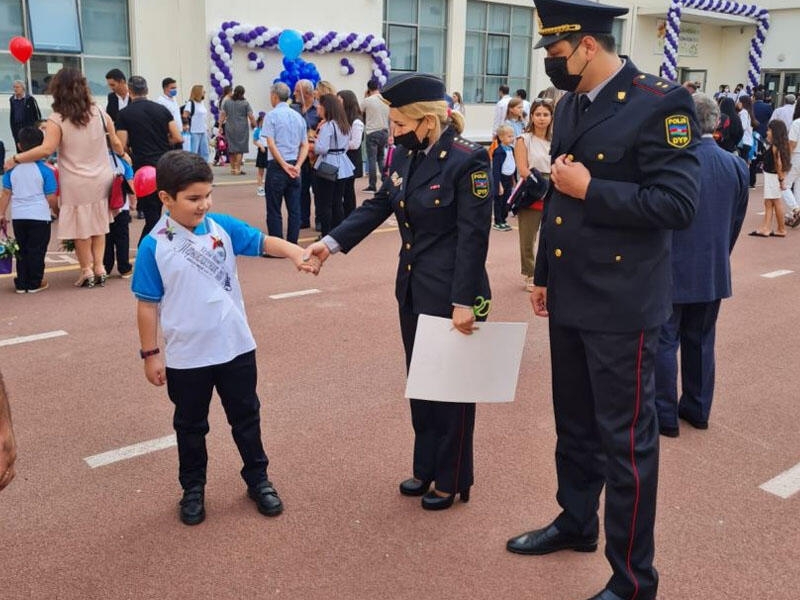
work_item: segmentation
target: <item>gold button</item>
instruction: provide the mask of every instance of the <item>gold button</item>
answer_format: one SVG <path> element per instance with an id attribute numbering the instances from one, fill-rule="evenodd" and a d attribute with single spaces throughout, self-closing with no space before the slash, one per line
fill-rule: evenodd
<path id="1" fill-rule="evenodd" d="M 556 225 L 560 225 L 563 223 L 563 219 L 559 216 L 558 215 L 555 219 L 555 223 Z"/>
<path id="2" fill-rule="evenodd" d="M 556 248 L 554 252 L 554 255 L 558 258 L 560 258 L 562 255 L 562 250 L 558 248 Z"/>
<path id="3" fill-rule="evenodd" d="M 435 198 L 434 203 L 435 206 L 439 206 L 440 204 L 440 200 Z"/>
<path id="4" fill-rule="evenodd" d="M 412 266 L 410 265 L 411 264 L 407 265 L 407 271 L 411 271 L 412 270 Z"/>
<path id="5" fill-rule="evenodd" d="M 399 207 L 402 208 L 404 208 L 405 207 L 405 203 L 402 199 L 399 203 Z"/>
<path id="6" fill-rule="evenodd" d="M 603 153 L 598 153 L 597 156 L 597 160 L 601 161 L 605 158 Z"/>
<path id="7" fill-rule="evenodd" d="M 638 76 L 639 79 L 646 79 L 646 75 L 643 74 Z"/>
<path id="8" fill-rule="evenodd" d="M 410 228 L 410 224 L 407 222 L 405 222 L 404 225 L 406 228 Z"/>
<path id="9" fill-rule="evenodd" d="M 622 256 L 620 255 L 616 255 L 615 257 L 615 261 L 617 262 L 621 262 L 622 260 Z"/>
<path id="10" fill-rule="evenodd" d="M 412 246 L 410 243 L 406 243 L 405 245 L 405 249 L 408 250 L 410 250 Z"/>
<path id="11" fill-rule="evenodd" d="M 568 159 L 566 160 L 573 161 L 574 159 L 574 155 L 570 154 L 568 154 L 566 158 Z"/>

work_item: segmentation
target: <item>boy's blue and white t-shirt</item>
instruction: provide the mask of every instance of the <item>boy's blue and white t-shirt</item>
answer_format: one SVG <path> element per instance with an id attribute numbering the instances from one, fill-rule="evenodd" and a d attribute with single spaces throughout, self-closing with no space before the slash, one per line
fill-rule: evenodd
<path id="1" fill-rule="evenodd" d="M 18 164 L 3 175 L 2 182 L 3 188 L 11 190 L 11 220 L 25 219 L 51 222 L 51 214 L 46 195 L 53 194 L 57 191 L 57 183 L 54 171 L 41 160 L 33 163 L 26 163 Z"/>
<path id="2" fill-rule="evenodd" d="M 186 369 L 221 364 L 255 348 L 256 344 L 248 325 L 236 267 L 236 255 L 260 256 L 265 237 L 262 232 L 246 223 L 227 215 L 209 213 L 193 232 L 175 222 L 167 212 L 139 245 L 132 284 L 132 292 L 141 301 L 159 303 L 159 318 L 165 341 L 165 364 L 171 368 Z"/>

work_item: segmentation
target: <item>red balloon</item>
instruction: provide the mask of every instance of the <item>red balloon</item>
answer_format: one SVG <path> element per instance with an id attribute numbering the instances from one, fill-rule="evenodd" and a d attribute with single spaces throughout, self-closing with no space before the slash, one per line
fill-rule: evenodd
<path id="1" fill-rule="evenodd" d="M 31 43 L 27 38 L 20 36 L 16 36 L 11 39 L 9 43 L 9 51 L 19 62 L 24 63 L 28 61 L 31 57 L 34 49 Z"/>
<path id="2" fill-rule="evenodd" d="M 154 193 L 157 189 L 156 178 L 156 169 L 152 166 L 144 166 L 136 171 L 133 181 L 134 193 L 140 198 Z"/>

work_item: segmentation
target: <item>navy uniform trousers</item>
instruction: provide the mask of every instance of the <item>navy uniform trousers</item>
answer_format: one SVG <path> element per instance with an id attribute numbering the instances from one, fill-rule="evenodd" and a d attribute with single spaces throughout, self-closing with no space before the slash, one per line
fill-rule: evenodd
<path id="1" fill-rule="evenodd" d="M 586 538 L 597 538 L 599 529 L 598 509 L 600 492 L 606 487 L 605 512 L 606 554 L 614 573 L 607 587 L 624 598 L 652 598 L 657 588 L 658 576 L 653 566 L 654 544 L 652 524 L 655 518 L 658 464 L 658 429 L 654 403 L 655 379 L 654 371 L 659 332 L 658 327 L 632 332 L 596 332 L 560 326 L 550 320 L 550 338 L 554 408 L 557 435 L 556 460 L 558 483 L 557 501 L 563 510 L 554 523 L 561 532 Z"/>
<path id="2" fill-rule="evenodd" d="M 708 422 L 713 398 L 715 375 L 715 330 L 721 299 L 709 302 L 673 305 L 673 313 L 661 329 L 659 347 L 657 357 L 656 402 L 659 424 L 663 427 L 678 428 L 678 413 L 684 414 L 693 421 Z M 681 358 L 681 396 L 678 402 L 677 385 L 678 368 L 677 353 L 679 346 Z"/>
<path id="3" fill-rule="evenodd" d="M 412 423 L 415 434 L 413 457 L 413 476 L 418 480 L 435 482 L 435 488 L 439 491 L 451 494 L 468 490 L 473 483 L 473 438 L 476 407 L 474 403 L 437 402 L 414 399 L 410 399 Z M 418 315 L 401 306 L 400 311 L 400 324 L 405 353 L 407 370 L 410 366 L 418 318 Z"/>
<path id="4" fill-rule="evenodd" d="M 260 425 L 260 403 L 256 392 L 257 372 L 255 349 L 236 357 L 227 363 L 187 369 L 166 368 L 168 395 L 175 406 L 173 425 L 176 432 L 179 458 L 179 480 L 183 489 L 204 486 L 206 482 L 207 451 L 205 437 L 209 430 L 208 416 L 213 390 L 217 390 L 236 444 L 243 462 L 241 475 L 248 487 L 255 487 L 267 478 L 268 459 L 262 445 Z"/>

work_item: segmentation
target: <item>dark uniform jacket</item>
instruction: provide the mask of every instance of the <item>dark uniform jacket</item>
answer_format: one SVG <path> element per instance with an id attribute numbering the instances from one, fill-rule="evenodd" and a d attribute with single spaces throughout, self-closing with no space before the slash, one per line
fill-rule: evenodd
<path id="1" fill-rule="evenodd" d="M 492 197 L 490 190 L 488 154 L 485 149 L 456 135 L 452 128 L 446 128 L 438 140 L 409 176 L 413 153 L 400 147 L 395 151 L 388 177 L 373 199 L 367 200 L 330 234 L 346 253 L 394 213 L 402 240 L 396 283 L 396 295 L 399 305 L 415 313 L 449 317 L 455 304 L 488 308 L 490 293 L 488 277 L 485 268 L 491 219 Z"/>
<path id="2" fill-rule="evenodd" d="M 25 127 L 34 127 L 37 121 L 41 120 L 41 113 L 38 104 L 33 96 L 25 95 L 22 100 L 24 101 L 24 107 L 22 121 L 14 122 L 14 111 L 10 108 L 10 126 L 14 139 L 16 140 L 19 130 Z M 9 99 L 10 107 L 13 106 L 15 99 L 13 93 Z"/>
<path id="3" fill-rule="evenodd" d="M 553 188 L 545 204 L 534 278 L 536 286 L 546 286 L 549 318 L 561 326 L 598 331 L 623 332 L 659 326 L 671 315 L 671 230 L 688 227 L 695 213 L 700 175 L 697 148 L 699 136 L 692 98 L 681 86 L 641 72 L 628 60 L 621 70 L 601 91 L 585 113 L 578 115 L 578 94 L 568 94 L 557 105 L 551 151 L 553 159 L 564 153 L 585 165 L 593 176 L 584 202 L 560 193 Z"/>

